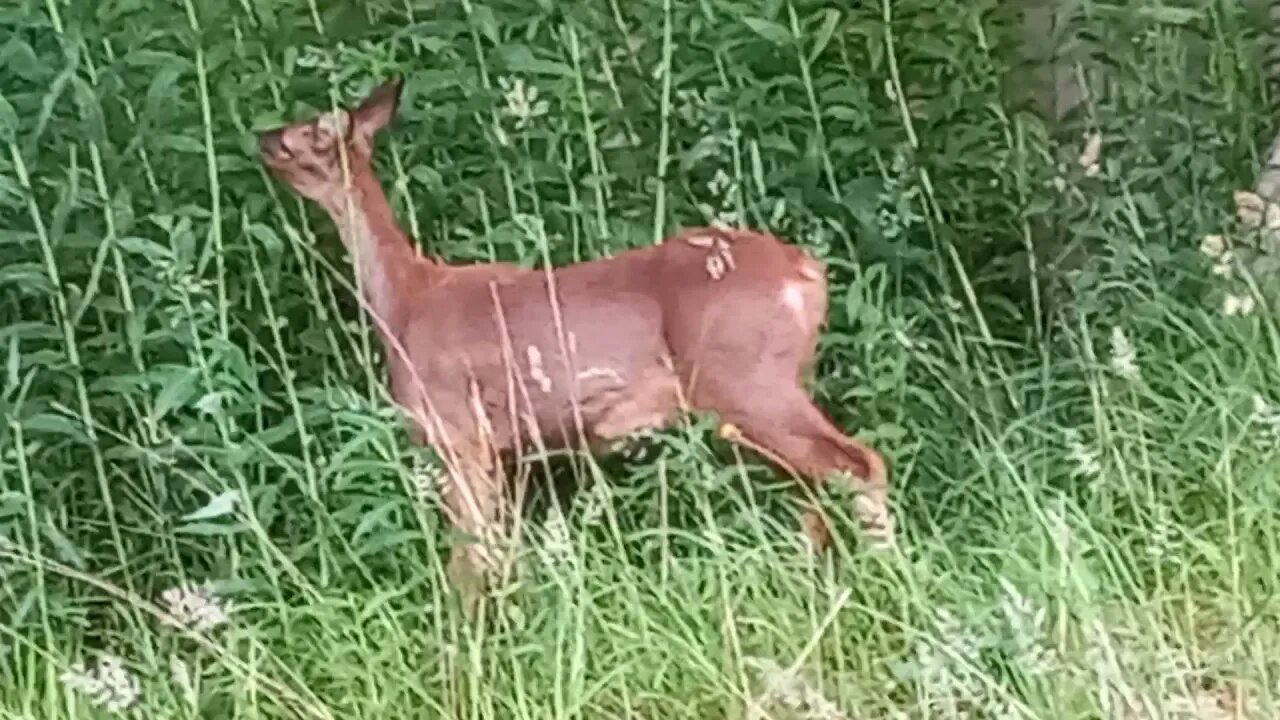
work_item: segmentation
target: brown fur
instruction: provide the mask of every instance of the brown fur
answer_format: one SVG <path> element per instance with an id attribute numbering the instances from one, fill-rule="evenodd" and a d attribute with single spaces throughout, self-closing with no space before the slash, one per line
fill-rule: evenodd
<path id="1" fill-rule="evenodd" d="M 375 90 L 359 107 L 284 127 L 261 136 L 262 159 L 277 176 L 330 212 L 355 260 L 365 300 L 385 346 L 393 398 L 409 413 L 414 440 L 435 447 L 446 460 L 449 478 L 442 502 L 456 528 L 483 538 L 502 529 L 503 463 L 534 447 L 599 449 L 638 430 L 667 426 L 683 408 L 718 413 L 729 436 L 814 483 L 839 471 L 850 470 L 861 493 L 860 514 L 867 526 L 891 541 L 892 521 L 886 505 L 887 475 L 881 455 L 837 429 L 804 391 L 800 377 L 812 363 L 828 304 L 824 266 L 801 249 L 767 234 L 744 230 L 688 229 L 657 245 L 545 271 L 500 264 L 452 266 L 423 259 L 398 225 L 372 167 L 372 138 L 395 114 L 401 83 L 394 81 Z M 450 574 L 471 591 L 484 555 L 479 546 L 456 546 Z M 817 549 L 829 544 L 827 525 L 815 508 L 806 513 L 805 528 Z"/>

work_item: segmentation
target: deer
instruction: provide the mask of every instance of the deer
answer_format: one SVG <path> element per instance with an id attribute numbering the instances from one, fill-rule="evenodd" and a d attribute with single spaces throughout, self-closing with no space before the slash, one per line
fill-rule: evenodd
<path id="1" fill-rule="evenodd" d="M 454 542 L 446 568 L 447 579 L 472 603 L 483 595 L 497 569 L 491 549 L 506 524 L 505 468 L 529 448 L 605 451 L 635 434 L 669 427 L 685 412 L 714 414 L 721 434 L 813 489 L 836 478 L 851 484 L 863 535 L 881 547 L 894 545 L 886 462 L 876 450 L 839 429 L 805 389 L 804 378 L 813 367 L 829 304 L 825 264 L 803 249 L 760 230 L 688 227 L 654 244 L 595 259 L 540 269 L 502 262 L 455 264 L 424 255 L 399 223 L 374 168 L 374 139 L 397 115 L 405 80 L 399 75 L 382 83 L 360 102 L 259 133 L 259 156 L 270 173 L 328 214 L 353 262 L 360 302 L 381 341 L 391 399 L 402 410 L 411 442 L 435 450 L 445 466 L 439 501 L 450 525 L 464 539 Z M 832 543 L 830 524 L 815 500 L 806 501 L 800 525 L 810 550 L 820 553 Z"/>

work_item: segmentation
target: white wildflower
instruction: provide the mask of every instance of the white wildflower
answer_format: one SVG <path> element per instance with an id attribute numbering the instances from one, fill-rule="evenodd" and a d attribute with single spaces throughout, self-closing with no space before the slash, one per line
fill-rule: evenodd
<path id="1" fill-rule="evenodd" d="M 723 229 L 733 229 L 739 227 L 741 223 L 739 214 L 733 208 L 738 190 L 738 183 L 722 169 L 717 169 L 711 180 L 707 184 L 707 190 L 709 194 L 715 201 L 714 206 L 707 204 L 700 204 L 700 209 L 710 218 L 709 222 L 712 226 Z"/>
<path id="2" fill-rule="evenodd" d="M 503 91 L 506 105 L 501 112 L 514 119 L 516 130 L 523 129 L 530 120 L 545 115 L 550 107 L 547 101 L 538 99 L 539 91 L 535 86 L 527 85 L 522 78 L 504 78 L 499 78 L 499 84 Z"/>
<path id="3" fill-rule="evenodd" d="M 549 512 L 543 527 L 542 553 L 546 562 L 550 565 L 567 565 L 572 563 L 574 558 L 574 548 L 566 520 L 559 509 L 553 507 Z"/>
<path id="4" fill-rule="evenodd" d="M 981 638 L 946 609 L 940 608 L 935 611 L 932 623 L 934 631 L 931 639 L 918 639 L 915 643 L 913 659 L 906 668 L 909 677 L 916 682 L 927 695 L 930 707 L 955 708 L 957 704 L 971 704 L 980 700 L 984 693 L 984 685 L 976 670 L 982 666 L 980 654 L 984 645 Z"/>
<path id="5" fill-rule="evenodd" d="M 1061 553 L 1066 553 L 1070 546 L 1073 535 L 1071 526 L 1063 509 L 1063 500 L 1060 496 L 1055 503 L 1045 509 L 1047 524 L 1050 535 L 1056 549 Z"/>
<path id="6" fill-rule="evenodd" d="M 1208 257 L 1212 259 L 1220 259 L 1227 251 L 1226 240 L 1224 236 L 1220 234 L 1210 234 L 1203 237 L 1199 250 Z"/>
<path id="7" fill-rule="evenodd" d="M 591 485 L 586 497 L 582 517 L 582 525 L 594 525 L 602 514 L 612 505 L 613 495 L 611 486 L 606 482 L 597 478 Z M 645 435 L 650 439 L 654 437 L 652 431 L 646 431 Z"/>
<path id="8" fill-rule="evenodd" d="M 1085 653 L 1086 661 L 1091 669 L 1095 686 L 1095 693 L 1103 718 L 1130 717 L 1127 713 L 1135 709 L 1139 693 L 1132 684 L 1133 674 L 1126 668 L 1122 666 L 1121 657 L 1115 642 L 1117 638 L 1112 635 L 1099 619 L 1092 618 L 1086 622 L 1086 636 L 1089 642 Z"/>
<path id="9" fill-rule="evenodd" d="M 999 579 L 1005 596 L 1001 599 L 1001 609 L 1012 633 L 1016 663 L 1027 675 L 1035 675 L 1050 672 L 1056 667 L 1057 657 L 1054 649 L 1044 644 L 1046 618 L 1047 614 L 1043 607 L 1038 608 L 1010 582 L 1004 578 Z"/>
<path id="10" fill-rule="evenodd" d="M 443 490 L 445 474 L 419 454 L 414 454 L 412 461 L 409 484 L 415 500 L 421 503 L 427 503 Z"/>
<path id="11" fill-rule="evenodd" d="M 1085 136 L 1085 145 L 1078 160 L 1079 165 L 1085 169 L 1085 175 L 1091 177 L 1097 175 L 1100 171 L 1100 160 L 1102 145 L 1102 137 L 1100 133 L 1092 133 Z"/>
<path id="12" fill-rule="evenodd" d="M 510 137 L 500 123 L 495 122 L 493 128 L 495 139 L 497 140 L 498 144 L 504 147 L 511 147 L 511 142 Z"/>
<path id="13" fill-rule="evenodd" d="M 724 198 L 728 195 L 729 191 L 735 188 L 736 184 L 723 169 L 717 169 L 712 179 L 707 185 L 708 190 L 711 195 L 718 198 Z"/>
<path id="14" fill-rule="evenodd" d="M 93 668 L 87 668 L 82 662 L 77 662 L 61 675 L 60 679 L 66 687 L 87 696 L 92 703 L 100 706 L 109 712 L 119 713 L 131 707 L 141 695 L 140 684 L 136 676 L 125 668 L 121 659 L 113 655 L 104 653 Z"/>
<path id="15" fill-rule="evenodd" d="M 675 112 L 687 124 L 696 125 L 704 135 L 710 133 L 713 129 L 713 124 L 711 119 L 710 104 L 701 90 L 680 89 L 675 91 Z"/>
<path id="16" fill-rule="evenodd" d="M 976 665 L 980 663 L 979 655 L 982 645 L 978 636 L 969 629 L 953 614 L 945 608 L 939 608 L 935 611 L 934 626 L 939 637 L 952 651 L 959 658 L 970 664 Z"/>
<path id="17" fill-rule="evenodd" d="M 1233 720 L 1250 716 L 1238 714 L 1238 708 L 1233 707 L 1230 693 L 1221 691 L 1217 694 L 1207 690 L 1197 690 L 1190 694 L 1180 692 L 1170 697 L 1165 698 L 1165 708 L 1170 711 L 1169 718 L 1185 718 L 1189 720 Z"/>
<path id="18" fill-rule="evenodd" d="M 1280 205 L 1266 201 L 1255 192 L 1244 190 L 1234 192 L 1237 211 L 1237 216 L 1242 225 L 1248 228 L 1255 229 L 1275 230 L 1280 227 Z"/>
<path id="19" fill-rule="evenodd" d="M 740 226 L 740 219 L 738 213 L 732 210 L 722 210 L 711 219 L 710 224 L 714 227 L 727 230 L 734 229 Z"/>
<path id="20" fill-rule="evenodd" d="M 1002 696 L 990 699 L 987 709 L 989 716 L 994 720 L 1018 720 L 1026 716 L 1008 697 Z"/>
<path id="21" fill-rule="evenodd" d="M 1093 479 L 1097 478 L 1102 472 L 1102 465 L 1097 453 L 1084 442 L 1077 430 L 1069 429 L 1065 432 L 1068 451 L 1068 457 L 1072 464 L 1071 475 L 1075 477 Z"/>
<path id="22" fill-rule="evenodd" d="M 1253 415 L 1252 420 L 1261 422 L 1265 424 L 1272 424 L 1280 426 L 1280 411 L 1259 394 L 1254 394 L 1252 399 L 1253 409 Z"/>
<path id="23" fill-rule="evenodd" d="M 785 199 L 781 198 L 775 198 L 769 217 L 769 226 L 777 226 L 782 222 L 787 213 L 787 205 Z"/>
<path id="24" fill-rule="evenodd" d="M 1255 394 L 1253 398 L 1253 410 L 1249 419 L 1251 423 L 1263 426 L 1273 438 L 1280 438 L 1280 410 L 1266 400 L 1261 395 Z"/>
<path id="25" fill-rule="evenodd" d="M 171 655 L 169 659 L 170 669 L 170 678 L 188 706 L 194 709 L 198 707 L 198 699 L 193 680 L 192 671 L 185 661 L 176 655 Z"/>
<path id="26" fill-rule="evenodd" d="M 165 622 L 189 628 L 198 632 L 206 632 L 229 622 L 229 605 L 215 595 L 209 587 L 188 584 L 167 589 L 160 595 L 166 610 L 173 619 Z"/>
<path id="27" fill-rule="evenodd" d="M 1229 279 L 1233 274 L 1233 266 L 1234 256 L 1231 251 L 1225 251 L 1220 257 L 1218 261 L 1214 263 L 1211 273 L 1215 276 Z"/>
<path id="28" fill-rule="evenodd" d="M 1230 317 L 1239 315 L 1242 316 L 1251 314 L 1255 308 L 1256 304 L 1254 298 L 1250 295 L 1241 295 L 1229 294 L 1224 297 L 1222 311 L 1223 315 Z"/>
<path id="29" fill-rule="evenodd" d="M 746 716 L 747 720 L 761 720 L 775 716 L 769 708 L 778 706 L 800 713 L 799 717 L 815 720 L 847 720 L 851 717 L 804 679 L 798 672 L 781 666 L 773 659 L 745 657 L 744 664 L 757 670 L 762 688 L 760 693 L 749 702 Z"/>
<path id="30" fill-rule="evenodd" d="M 333 53 L 327 48 L 309 44 L 304 46 L 294 61 L 297 67 L 302 68 L 329 71 L 337 71 L 339 62 L 333 57 Z M 338 50 L 342 49 L 343 45 L 339 43 Z"/>
<path id="31" fill-rule="evenodd" d="M 639 147 L 641 143 L 640 138 L 635 133 L 619 130 L 613 134 L 604 138 L 601 143 L 601 148 L 606 150 L 624 148 L 632 148 Z"/>
<path id="32" fill-rule="evenodd" d="M 1275 410 L 1268 401 L 1259 394 L 1254 394 L 1252 398 L 1253 409 L 1253 413 L 1256 418 L 1270 416 Z"/>
<path id="33" fill-rule="evenodd" d="M 527 627 L 527 616 L 519 605 L 514 602 L 506 602 L 501 604 L 501 612 L 510 625 L 516 629 L 522 629 Z"/>
<path id="34" fill-rule="evenodd" d="M 1175 541 L 1173 525 L 1167 517 L 1167 512 L 1162 510 L 1151 526 L 1151 532 L 1146 548 L 1147 554 L 1154 558 L 1158 559 L 1164 556 L 1169 548 Z"/>
<path id="35" fill-rule="evenodd" d="M 1111 349 L 1111 365 L 1114 372 L 1121 377 L 1130 380 L 1136 379 L 1140 375 L 1140 371 L 1136 361 L 1136 354 L 1132 345 L 1123 329 L 1117 326 L 1112 328 L 1110 339 Z"/>
<path id="36" fill-rule="evenodd" d="M 915 350 L 924 347 L 924 343 L 911 338 L 900 328 L 895 327 L 891 332 L 896 342 L 903 348 L 907 350 Z"/>

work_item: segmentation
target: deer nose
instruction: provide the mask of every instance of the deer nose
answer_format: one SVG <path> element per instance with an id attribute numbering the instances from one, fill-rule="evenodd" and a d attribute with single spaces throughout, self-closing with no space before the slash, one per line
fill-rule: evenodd
<path id="1" fill-rule="evenodd" d="M 280 130 L 273 130 L 261 134 L 259 143 L 261 153 L 269 157 L 275 157 L 281 154 L 286 150 L 283 139 L 283 132 Z"/>

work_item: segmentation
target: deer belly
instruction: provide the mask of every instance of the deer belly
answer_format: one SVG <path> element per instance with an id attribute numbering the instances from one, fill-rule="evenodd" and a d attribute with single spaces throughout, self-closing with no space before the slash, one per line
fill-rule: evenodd
<path id="1" fill-rule="evenodd" d="M 524 433 L 530 441 L 558 447 L 592 445 L 597 441 L 618 439 L 647 428 L 661 427 L 670 421 L 679 405 L 679 385 L 675 374 L 664 360 L 666 352 L 660 337 L 655 333 L 605 347 L 568 348 L 573 361 L 566 363 L 562 351 L 546 352 L 531 344 L 524 354 L 524 387 L 516 389 Z"/>

